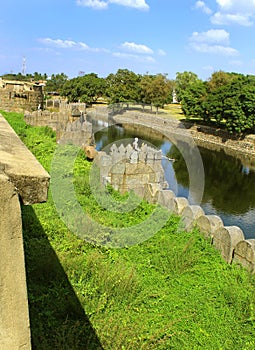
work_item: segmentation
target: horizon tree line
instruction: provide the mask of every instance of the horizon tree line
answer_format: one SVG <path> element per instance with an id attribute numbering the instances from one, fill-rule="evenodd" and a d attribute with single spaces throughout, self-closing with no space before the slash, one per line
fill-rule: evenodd
<path id="1" fill-rule="evenodd" d="M 168 79 L 167 74 L 157 74 L 153 75 L 148 73 L 141 75 L 127 69 L 119 69 L 115 74 L 111 73 L 105 78 L 101 78 L 95 73 L 89 73 L 70 79 L 65 73 L 53 74 L 49 77 L 45 74 L 41 74 L 37 72 L 25 76 L 20 73 L 16 74 L 7 74 L 2 76 L 3 79 L 37 81 L 41 80 L 46 81 L 45 90 L 46 99 L 48 94 L 53 92 L 57 93 L 61 96 L 66 97 L 69 102 L 83 102 L 89 105 L 98 101 L 99 98 L 103 98 L 110 104 L 120 103 L 128 105 L 131 103 L 139 103 L 143 105 L 150 105 L 155 107 L 157 111 L 165 105 L 172 102 L 173 91 L 175 91 L 176 95 L 186 119 L 197 119 L 209 124 L 213 124 L 217 126 L 226 128 L 229 132 L 233 133 L 253 132 L 255 128 L 255 75 L 244 75 L 239 73 L 219 71 L 212 73 L 211 77 L 206 81 L 200 80 L 195 73 L 187 71 L 183 72 L 177 72 L 175 80 Z"/>

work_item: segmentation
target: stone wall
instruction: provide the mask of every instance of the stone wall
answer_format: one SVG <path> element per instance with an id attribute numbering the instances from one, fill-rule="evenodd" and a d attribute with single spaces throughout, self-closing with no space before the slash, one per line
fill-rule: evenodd
<path id="1" fill-rule="evenodd" d="M 139 149 L 134 149 L 129 143 L 126 147 L 122 144 L 118 147 L 114 143 L 110 149 L 110 153 L 101 152 L 97 158 L 96 163 L 99 167 L 100 171 L 100 181 L 105 184 L 108 183 L 112 185 L 114 189 L 124 193 L 132 190 L 140 196 L 144 197 L 145 186 L 148 182 L 162 189 L 169 187 L 164 176 L 164 170 L 162 166 L 162 152 L 144 143 Z"/>
<path id="2" fill-rule="evenodd" d="M 21 111 L 28 110 L 30 111 L 39 109 L 38 107 L 42 108 L 44 99 L 43 98 L 43 89 L 42 85 L 26 82 L 16 81 L 12 81 L 4 80 L 0 79 L 0 109 L 11 111 Z"/>
<path id="3" fill-rule="evenodd" d="M 92 124 L 86 120 L 86 115 L 81 111 L 77 108 L 70 108 L 66 110 L 64 109 L 59 112 L 51 112 L 47 110 L 41 111 L 42 110 L 31 112 L 33 113 L 26 112 L 24 115 L 25 120 L 28 125 L 37 126 L 48 126 L 53 129 L 56 133 L 57 141 L 60 143 L 71 143 L 79 146 L 88 145 L 94 145 L 94 139 L 92 129 Z"/>
<path id="4" fill-rule="evenodd" d="M 203 236 L 211 242 L 220 253 L 223 259 L 228 263 L 237 263 L 247 268 L 251 273 L 255 273 L 255 239 L 248 239 L 246 240 L 242 231 L 238 226 L 225 226 L 221 218 L 216 215 L 206 215 L 201 207 L 196 205 L 190 205 L 186 198 L 178 197 L 170 190 L 165 190 L 159 189 L 153 184 L 146 184 L 146 199 L 152 203 L 158 203 L 168 209 L 172 213 L 181 216 L 180 228 L 184 230 L 189 231 L 196 227 L 198 227 Z"/>
<path id="5" fill-rule="evenodd" d="M 36 159 L 27 149 L 3 117 L 0 114 L 0 209 L 1 213 L 0 228 L 0 254 L 1 258 L 0 273 L 0 349 L 9 350 L 14 350 L 18 349 L 27 350 L 31 350 L 30 331 L 25 268 L 23 244 L 21 212 L 20 201 L 26 204 L 40 203 L 46 201 L 49 183 L 49 176 Z"/>
<path id="6" fill-rule="evenodd" d="M 245 163 L 247 162 L 255 167 L 255 135 L 251 134 L 242 138 L 232 137 L 225 131 L 207 126 L 197 126 L 187 122 L 181 122 L 170 116 L 165 114 L 157 115 L 153 115 L 149 113 L 144 113 L 137 111 L 124 110 L 119 113 L 109 113 L 109 110 L 105 109 L 100 112 L 99 109 L 93 113 L 96 114 L 100 114 L 102 118 L 107 119 L 116 124 L 120 124 L 127 128 L 136 128 L 140 125 L 159 132 L 164 135 L 179 135 L 184 137 L 193 138 L 194 142 L 199 146 L 214 150 L 219 150 L 224 149 L 225 153 L 240 159 Z"/>

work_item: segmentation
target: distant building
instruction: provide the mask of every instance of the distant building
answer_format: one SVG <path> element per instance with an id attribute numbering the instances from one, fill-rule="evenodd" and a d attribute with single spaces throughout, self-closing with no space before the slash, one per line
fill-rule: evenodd
<path id="1" fill-rule="evenodd" d="M 26 110 L 30 111 L 37 110 L 40 104 L 40 108 L 43 108 L 44 96 L 43 92 L 43 88 L 44 84 L 37 82 L 38 83 L 33 82 L 29 82 L 10 80 L 5 80 L 0 78 L 0 109 L 12 111 L 22 111 Z"/>

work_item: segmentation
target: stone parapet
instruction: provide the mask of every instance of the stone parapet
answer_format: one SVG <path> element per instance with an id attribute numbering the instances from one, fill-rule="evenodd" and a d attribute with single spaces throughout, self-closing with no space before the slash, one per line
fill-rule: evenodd
<path id="1" fill-rule="evenodd" d="M 25 268 L 20 200 L 25 204 L 29 204 L 43 202 L 47 200 L 47 196 L 50 177 L 32 154 L 24 145 L 4 118 L 0 114 L 0 209 L 1 213 L 0 228 L 0 254 L 1 258 L 0 273 L 0 349 L 9 350 L 30 350 L 31 346 L 27 292 Z"/>
<path id="2" fill-rule="evenodd" d="M 142 197 L 148 197 L 149 201 L 151 196 L 148 191 L 154 190 L 155 186 L 159 190 L 169 187 L 164 178 L 164 171 L 161 163 L 162 157 L 162 152 L 145 144 L 140 147 L 134 148 L 129 144 L 125 147 L 122 143 L 119 147 L 115 144 L 113 144 L 110 149 L 108 156 L 105 152 L 99 156 L 101 161 L 94 160 L 100 169 L 100 175 L 101 183 L 110 183 L 114 189 L 124 193 L 132 190 Z M 146 184 L 150 184 L 150 187 L 146 188 Z"/>
<path id="3" fill-rule="evenodd" d="M 26 147 L 19 138 L 4 118 L 0 114 L 0 169 L 8 176 L 15 186 L 24 204 L 30 204 L 44 202 L 47 200 L 47 194 L 50 177 L 34 156 Z"/>

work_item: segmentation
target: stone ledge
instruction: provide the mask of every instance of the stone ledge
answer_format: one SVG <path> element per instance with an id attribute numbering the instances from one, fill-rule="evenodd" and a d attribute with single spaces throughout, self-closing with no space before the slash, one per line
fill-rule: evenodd
<path id="1" fill-rule="evenodd" d="M 0 170 L 4 172 L 14 184 L 24 204 L 27 205 L 35 203 L 45 202 L 47 200 L 47 196 L 50 178 L 49 174 L 45 170 L 30 151 L 26 147 L 19 138 L 15 132 L 1 114 L 0 116 Z"/>

